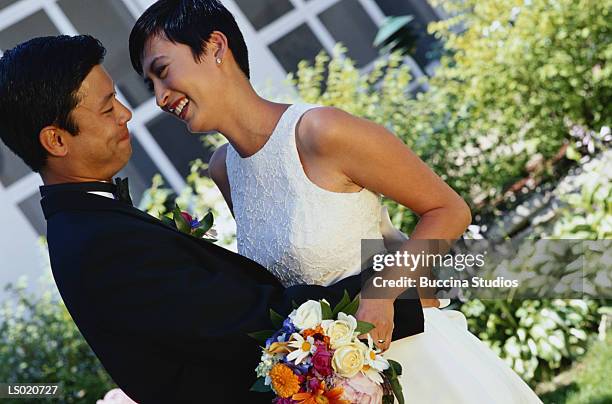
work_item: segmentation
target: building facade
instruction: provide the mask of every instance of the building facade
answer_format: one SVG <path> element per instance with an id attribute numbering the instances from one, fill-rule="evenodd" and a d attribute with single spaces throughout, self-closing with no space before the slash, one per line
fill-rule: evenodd
<path id="1" fill-rule="evenodd" d="M 155 99 L 132 69 L 129 60 L 127 38 L 136 18 L 154 1 L 150 0 L 0 0 L 0 52 L 32 37 L 48 35 L 88 33 L 100 39 L 108 50 L 104 65 L 115 81 L 119 99 L 133 111 L 133 118 L 129 125 L 134 149 L 132 160 L 120 175 L 129 176 L 134 199 L 139 200 L 154 174 L 161 173 L 167 184 L 176 190 L 182 189 L 190 161 L 200 157 L 205 160 L 210 156 L 197 136 L 189 134 L 182 123 L 161 111 L 155 104 Z M 322 48 L 330 52 L 337 42 L 344 43 L 350 55 L 361 69 L 367 70 L 378 56 L 378 52 L 371 44 L 386 15 L 414 15 L 414 26 L 422 35 L 414 58 L 409 58 L 414 75 L 418 77 L 431 70 L 431 62 L 424 56 L 434 39 L 424 34 L 427 23 L 443 17 L 442 12 L 430 6 L 426 0 L 223 0 L 224 4 L 232 11 L 242 29 L 249 48 L 253 82 L 256 87 L 276 88 L 280 91 L 290 91 L 285 82 L 286 74 L 295 70 L 301 59 L 313 60 Z M 0 142 L 0 288 L 22 275 L 35 278 L 40 274 L 43 260 L 36 245 L 39 236 L 44 235 L 46 225 L 40 209 L 38 187 L 42 183 L 38 175 L 30 171 L 28 167 Z"/>

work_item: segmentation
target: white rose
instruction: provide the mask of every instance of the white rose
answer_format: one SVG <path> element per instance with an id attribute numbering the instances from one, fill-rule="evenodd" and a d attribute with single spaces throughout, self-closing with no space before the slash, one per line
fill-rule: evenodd
<path id="1" fill-rule="evenodd" d="M 355 331 L 357 327 L 357 321 L 354 317 L 341 312 L 338 315 L 338 320 L 334 321 L 324 322 L 325 333 L 330 339 L 331 348 L 336 349 L 353 341 Z"/>
<path id="2" fill-rule="evenodd" d="M 308 329 L 313 328 L 320 324 L 322 320 L 322 313 L 320 303 L 316 301 L 310 300 L 304 303 L 291 313 L 289 317 L 294 325 L 300 330 Z"/>
<path id="3" fill-rule="evenodd" d="M 364 366 L 364 347 L 362 343 L 358 342 L 354 342 L 340 347 L 334 353 L 332 360 L 332 367 L 338 375 L 348 378 L 355 376 Z"/>

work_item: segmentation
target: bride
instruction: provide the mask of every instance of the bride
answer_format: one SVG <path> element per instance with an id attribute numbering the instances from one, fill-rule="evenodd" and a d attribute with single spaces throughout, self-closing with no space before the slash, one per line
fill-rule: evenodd
<path id="1" fill-rule="evenodd" d="M 353 116 L 339 109 L 305 104 L 288 105 L 271 102 L 258 96 L 250 84 L 247 48 L 232 15 L 216 0 L 186 1 L 162 1 L 156 3 L 140 17 L 130 36 L 130 51 L 134 67 L 152 86 L 159 106 L 185 122 L 191 132 L 219 131 L 230 142 L 215 152 L 210 162 L 210 175 L 220 189 L 237 222 L 238 251 L 269 269 L 284 285 L 311 284 L 328 285 L 361 271 L 361 239 L 382 239 L 380 194 L 418 213 L 420 219 L 411 236 L 400 248 L 411 251 L 419 240 L 454 240 L 461 236 L 471 220 L 470 212 L 464 201 L 393 134 L 381 126 Z M 374 324 L 372 336 L 386 355 L 402 364 L 403 372 L 401 380 L 408 403 L 540 403 L 539 399 L 507 365 L 467 330 L 465 320 L 459 312 L 439 310 L 432 301 L 424 301 L 424 333 L 392 342 L 394 299 L 364 299 L 357 314 L 358 319 Z"/>

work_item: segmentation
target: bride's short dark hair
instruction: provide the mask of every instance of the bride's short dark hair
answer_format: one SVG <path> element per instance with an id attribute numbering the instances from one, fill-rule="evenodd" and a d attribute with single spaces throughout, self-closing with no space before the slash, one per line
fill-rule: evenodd
<path id="1" fill-rule="evenodd" d="M 229 46 L 237 63 L 247 78 L 251 78 L 248 57 L 248 51 L 242 34 L 233 16 L 219 0 L 159 0 L 149 7 L 138 19 L 130 34 L 129 43 L 130 57 L 133 68 L 141 75 L 143 74 L 142 58 L 146 42 L 151 36 L 162 35 L 172 42 L 188 45 L 191 49 L 195 59 L 199 60 L 206 52 L 206 44 L 213 31 L 220 31 L 227 37 Z"/>

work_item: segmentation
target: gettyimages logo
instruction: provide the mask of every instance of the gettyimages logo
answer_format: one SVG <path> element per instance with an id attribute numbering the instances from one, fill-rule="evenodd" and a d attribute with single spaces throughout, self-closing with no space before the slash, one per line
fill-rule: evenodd
<path id="1" fill-rule="evenodd" d="M 381 271 L 387 267 L 401 267 L 407 270 L 414 271 L 421 266 L 454 269 L 461 272 L 465 269 L 474 267 L 479 268 L 485 265 L 484 260 L 486 253 L 478 254 L 451 254 L 427 253 L 423 250 L 415 254 L 404 251 L 402 252 L 398 251 L 394 253 L 383 253 L 375 254 L 372 258 L 374 271 Z"/>
<path id="2" fill-rule="evenodd" d="M 514 298 L 536 299 L 541 298 L 581 298 L 585 297 L 612 298 L 612 240 L 532 240 L 517 242 L 510 240 L 494 244 L 486 240 L 458 240 L 449 250 L 448 243 L 442 240 L 413 240 L 414 246 L 410 251 L 382 252 L 380 240 L 362 240 L 362 277 L 363 287 L 362 296 L 366 298 L 391 298 L 397 295 L 399 289 L 418 288 L 422 297 L 499 299 Z M 412 298 L 416 296 L 413 291 L 399 296 Z M 427 295 L 423 297 L 423 289 Z"/>

